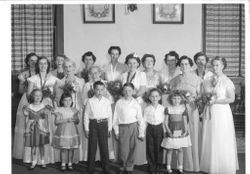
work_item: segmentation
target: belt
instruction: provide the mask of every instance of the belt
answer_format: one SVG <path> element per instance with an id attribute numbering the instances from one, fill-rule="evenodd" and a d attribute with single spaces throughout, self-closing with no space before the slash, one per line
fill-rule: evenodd
<path id="1" fill-rule="evenodd" d="M 89 121 L 96 121 L 94 122 L 98 123 L 108 122 L 108 119 L 106 118 L 104 119 L 92 119 Z"/>

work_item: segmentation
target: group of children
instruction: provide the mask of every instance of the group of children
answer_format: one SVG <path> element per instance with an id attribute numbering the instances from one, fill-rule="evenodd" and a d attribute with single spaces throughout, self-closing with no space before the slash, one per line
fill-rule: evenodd
<path id="1" fill-rule="evenodd" d="M 111 103 L 104 95 L 105 89 L 105 84 L 100 81 L 96 81 L 93 86 L 94 94 L 87 102 L 83 115 L 85 136 L 88 138 L 88 173 L 93 173 L 95 168 L 95 159 L 97 148 L 97 142 L 99 146 L 103 172 L 105 174 L 110 173 L 109 160 L 108 138 L 113 129 L 118 143 L 121 165 L 120 170 L 125 173 L 133 173 L 136 152 L 137 140 L 146 141 L 146 148 L 148 167 L 149 173 L 157 173 L 161 169 L 163 156 L 163 148 L 167 149 L 167 172 L 172 173 L 171 167 L 172 155 L 173 151 L 177 150 L 178 154 L 178 169 L 181 174 L 183 171 L 183 153 L 182 148 L 191 146 L 191 143 L 188 130 L 188 117 L 182 94 L 176 90 L 169 95 L 170 106 L 165 108 L 160 104 L 161 98 L 161 92 L 156 88 L 151 89 L 149 93 L 150 104 L 142 109 L 141 105 L 133 98 L 134 90 L 134 85 L 130 83 L 123 84 L 123 97 L 116 102 L 114 113 L 112 112 Z M 79 131 L 76 126 L 81 118 L 80 112 L 72 107 L 72 95 L 69 93 L 63 93 L 60 100 L 60 107 L 55 108 L 45 105 L 42 101 L 43 97 L 41 89 L 34 89 L 31 94 L 30 104 L 22 109 L 26 117 L 25 136 L 25 146 L 32 147 L 32 164 L 30 169 L 34 169 L 36 165 L 36 151 L 40 150 L 40 160 L 43 161 L 45 157 L 44 152 L 44 145 L 49 144 L 61 151 L 61 170 L 66 170 L 66 162 L 68 170 L 73 170 L 72 165 L 74 154 L 74 149 L 79 148 L 80 142 Z M 49 115 L 54 113 L 56 129 L 53 136 L 52 141 L 50 141 L 50 135 L 48 119 Z M 46 168 L 45 163 L 41 167 Z"/>

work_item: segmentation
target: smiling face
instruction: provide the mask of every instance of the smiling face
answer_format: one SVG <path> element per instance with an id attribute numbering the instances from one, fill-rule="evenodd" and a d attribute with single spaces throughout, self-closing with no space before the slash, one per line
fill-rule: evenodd
<path id="1" fill-rule="evenodd" d="M 171 100 L 172 100 L 173 105 L 176 106 L 180 105 L 182 99 L 181 96 L 173 96 Z"/>
<path id="2" fill-rule="evenodd" d="M 89 67 L 93 65 L 94 63 L 93 57 L 91 56 L 85 56 L 84 59 L 84 63 L 86 67 Z"/>
<path id="3" fill-rule="evenodd" d="M 65 97 L 62 102 L 64 107 L 71 107 L 72 102 L 72 98 L 70 97 Z"/>
<path id="4" fill-rule="evenodd" d="M 48 63 L 46 59 L 40 59 L 38 63 L 38 65 L 40 72 L 47 72 L 48 67 Z"/>
<path id="5" fill-rule="evenodd" d="M 41 103 L 42 99 L 42 92 L 41 91 L 38 91 L 34 92 L 34 96 L 33 94 L 34 99 L 34 103 L 37 104 Z"/>
<path id="6" fill-rule="evenodd" d="M 74 67 L 72 62 L 68 61 L 66 62 L 64 62 L 64 66 L 63 66 L 65 74 L 67 75 L 71 75 L 74 74 L 75 67 Z"/>
<path id="7" fill-rule="evenodd" d="M 128 64 L 129 71 L 133 72 L 133 71 L 137 70 L 137 68 L 139 65 L 136 59 L 134 58 L 130 58 L 128 61 L 127 66 Z"/>
<path id="8" fill-rule="evenodd" d="M 191 71 L 191 66 L 188 60 L 189 59 L 183 59 L 180 63 L 180 69 L 182 72 L 183 73 L 187 73 Z"/>
<path id="9" fill-rule="evenodd" d="M 94 67 L 92 67 L 90 73 L 90 75 L 94 82 L 95 81 L 99 81 L 100 80 L 100 76 L 101 74 L 99 69 Z"/>
<path id="10" fill-rule="evenodd" d="M 206 66 L 207 63 L 206 58 L 205 56 L 199 56 L 196 61 L 196 63 L 198 67 L 202 67 Z"/>
<path id="11" fill-rule="evenodd" d="M 149 97 L 149 98 L 152 103 L 152 104 L 156 104 L 159 103 L 159 102 L 161 98 L 160 94 L 158 93 L 160 92 L 154 91 L 153 92 L 152 91 Z"/>
<path id="12" fill-rule="evenodd" d="M 224 66 L 222 62 L 219 60 L 214 60 L 212 64 L 213 72 L 218 75 L 219 73 L 220 75 L 223 71 Z"/>
<path id="13" fill-rule="evenodd" d="M 144 62 L 144 67 L 147 69 L 152 69 L 154 66 L 154 59 L 151 57 L 146 57 L 145 61 Z"/>
<path id="14" fill-rule="evenodd" d="M 30 58 L 28 62 L 29 66 L 31 67 L 29 68 L 35 68 L 35 64 L 37 63 L 38 57 L 37 56 L 34 56 L 30 57 Z"/>
<path id="15" fill-rule="evenodd" d="M 111 62 L 117 62 L 120 55 L 118 50 L 116 49 L 112 49 L 110 54 L 111 60 Z"/>

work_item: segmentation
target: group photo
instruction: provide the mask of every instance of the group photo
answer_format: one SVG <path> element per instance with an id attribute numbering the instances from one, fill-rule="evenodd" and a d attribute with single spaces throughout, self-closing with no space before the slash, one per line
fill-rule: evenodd
<path id="1" fill-rule="evenodd" d="M 248 7 L 246 3 L 202 4 L 181 3 L 149 4 L 109 4 L 11 4 L 11 156 L 11 166 L 12 174 L 53 174 L 69 173 L 76 174 L 223 174 L 246 174 L 245 125 L 245 48 L 245 17 Z"/>

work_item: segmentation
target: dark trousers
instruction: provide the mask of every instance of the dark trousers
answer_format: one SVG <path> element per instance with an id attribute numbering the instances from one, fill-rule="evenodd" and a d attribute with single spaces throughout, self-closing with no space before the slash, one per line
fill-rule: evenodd
<path id="1" fill-rule="evenodd" d="M 97 148 L 97 143 L 99 144 L 100 154 L 102 164 L 103 172 L 104 173 L 109 172 L 109 161 L 108 142 L 108 121 L 100 122 L 99 123 L 95 120 L 90 120 L 89 126 L 89 130 L 88 149 L 88 172 L 94 172 L 95 166 L 95 160 Z"/>
<path id="2" fill-rule="evenodd" d="M 147 158 L 149 170 L 150 171 L 152 172 L 156 170 L 156 168 L 161 166 L 163 158 L 163 150 L 161 146 L 161 143 L 163 139 L 163 124 L 155 125 L 148 124 L 146 131 L 146 148 Z"/>

